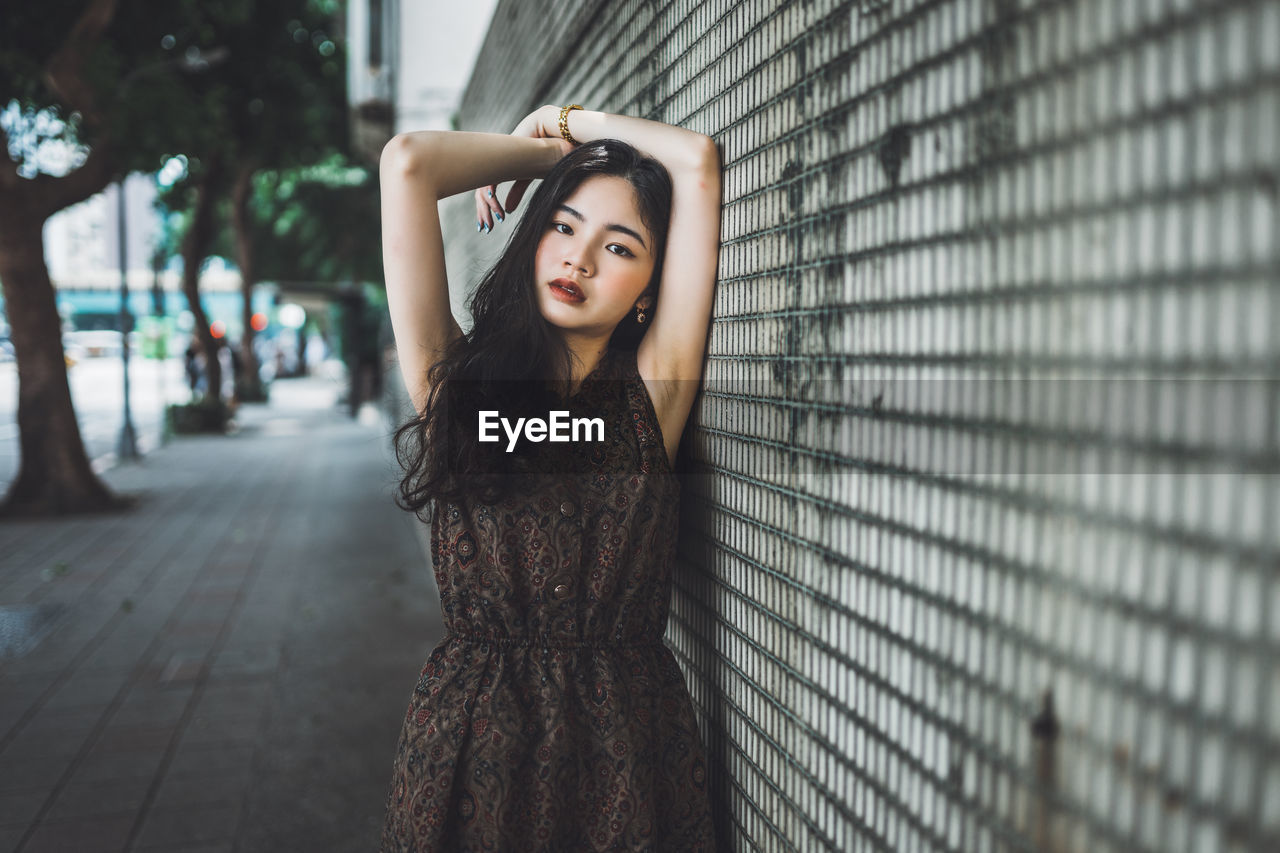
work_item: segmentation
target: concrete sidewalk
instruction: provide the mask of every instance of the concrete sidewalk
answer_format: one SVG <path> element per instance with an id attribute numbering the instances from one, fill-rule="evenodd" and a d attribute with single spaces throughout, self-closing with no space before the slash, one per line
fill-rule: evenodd
<path id="1" fill-rule="evenodd" d="M 114 489 L 140 495 L 139 508 L 125 515 L 0 522 L 0 828 L 0 851 L 165 851 L 171 853 L 230 851 L 372 851 L 377 845 L 396 738 L 422 662 L 443 631 L 420 522 L 391 501 L 397 474 L 385 423 L 351 420 L 337 404 L 338 385 L 324 378 L 276 381 L 269 405 L 241 407 L 234 436 L 175 438 L 136 465 L 118 466 L 102 475 Z"/>

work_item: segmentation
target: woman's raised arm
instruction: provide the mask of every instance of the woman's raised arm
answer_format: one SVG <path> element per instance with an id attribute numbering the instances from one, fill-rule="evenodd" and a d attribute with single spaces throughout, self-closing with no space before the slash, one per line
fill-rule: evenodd
<path id="1" fill-rule="evenodd" d="M 720 238 L 721 170 L 718 151 L 711 137 L 683 128 L 641 118 L 573 108 L 565 114 L 568 131 L 579 144 L 603 138 L 620 139 L 662 163 L 673 180 L 673 196 L 668 238 L 655 318 L 641 344 L 637 357 L 643 376 L 662 388 L 672 415 L 668 427 L 684 421 L 676 413 L 691 406 L 700 376 L 711 314 Z M 526 118 L 516 132 L 541 137 L 559 137 L 560 106 L 544 105 Z M 491 230 L 494 213 L 504 211 L 496 196 L 477 195 L 482 223 Z M 507 210 L 515 206 L 523 193 L 523 183 L 517 183 L 508 199 Z"/>
<path id="2" fill-rule="evenodd" d="M 574 108 L 565 117 L 569 133 L 580 144 L 604 137 L 621 140 L 663 163 L 672 178 L 673 195 L 665 257 L 654 318 L 637 351 L 637 365 L 653 399 L 670 459 L 674 459 L 676 447 L 699 387 L 713 303 L 720 242 L 721 196 L 721 167 L 718 150 L 710 137 L 682 128 L 650 120 Z M 539 136 L 558 135 L 560 109 L 549 104 L 536 111 Z M 496 208 L 496 198 L 485 198 L 490 208 Z"/>
<path id="3" fill-rule="evenodd" d="M 514 179 L 543 177 L 560 158 L 568 144 L 559 139 L 539 139 L 498 134 L 451 131 L 419 131 L 395 135 L 384 147 L 379 162 L 384 272 L 389 309 L 401 371 L 416 412 L 423 412 L 430 392 L 426 374 L 461 330 L 451 312 L 438 205 L 438 200 L 487 184 Z"/>

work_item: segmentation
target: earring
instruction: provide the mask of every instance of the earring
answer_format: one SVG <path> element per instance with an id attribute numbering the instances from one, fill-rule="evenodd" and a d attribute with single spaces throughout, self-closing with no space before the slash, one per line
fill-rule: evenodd
<path id="1" fill-rule="evenodd" d="M 642 308 L 638 304 L 635 309 L 637 309 L 636 320 L 637 323 L 645 323 L 646 316 Z"/>

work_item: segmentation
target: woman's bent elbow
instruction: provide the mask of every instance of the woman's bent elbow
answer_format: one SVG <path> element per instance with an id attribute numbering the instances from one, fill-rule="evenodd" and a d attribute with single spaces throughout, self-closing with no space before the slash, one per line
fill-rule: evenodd
<path id="1" fill-rule="evenodd" d="M 402 135 L 398 134 L 391 137 L 382 148 L 379 160 L 380 168 L 392 167 L 407 155 L 407 142 Z"/>
<path id="2" fill-rule="evenodd" d="M 718 172 L 721 167 L 720 152 L 713 137 L 702 135 L 695 153 L 695 161 L 698 167 L 713 170 Z"/>
<path id="3" fill-rule="evenodd" d="M 412 133 L 400 133 L 393 136 L 384 146 L 381 152 L 379 163 L 380 169 L 394 169 L 404 172 L 412 172 L 424 158 L 423 150 L 427 141 L 422 132 Z"/>

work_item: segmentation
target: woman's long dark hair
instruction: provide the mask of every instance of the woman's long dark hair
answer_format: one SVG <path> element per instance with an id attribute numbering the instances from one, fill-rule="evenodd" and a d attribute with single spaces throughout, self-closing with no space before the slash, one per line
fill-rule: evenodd
<path id="1" fill-rule="evenodd" d="M 653 238 L 655 266 L 645 292 L 653 301 L 648 313 L 655 313 L 667 238 L 672 195 L 672 180 L 662 164 L 621 140 L 603 139 L 581 144 L 558 161 L 536 189 L 503 254 L 475 289 L 470 306 L 474 324 L 470 332 L 455 339 L 427 373 L 432 389 L 423 412 L 398 428 L 394 437 L 397 458 L 404 471 L 396 504 L 427 521 L 427 508 L 434 499 L 455 499 L 472 490 L 490 503 L 506 493 L 513 477 L 529 470 L 520 453 L 507 454 L 499 445 L 478 442 L 477 414 L 480 409 L 496 410 L 508 418 L 546 415 L 555 400 L 549 381 L 570 376 L 573 353 L 539 311 L 534 268 L 537 248 L 559 205 L 585 180 L 596 175 L 621 177 L 632 185 L 643 225 Z M 629 314 L 617 326 L 609 342 L 609 349 L 635 350 L 645 329 Z"/>

